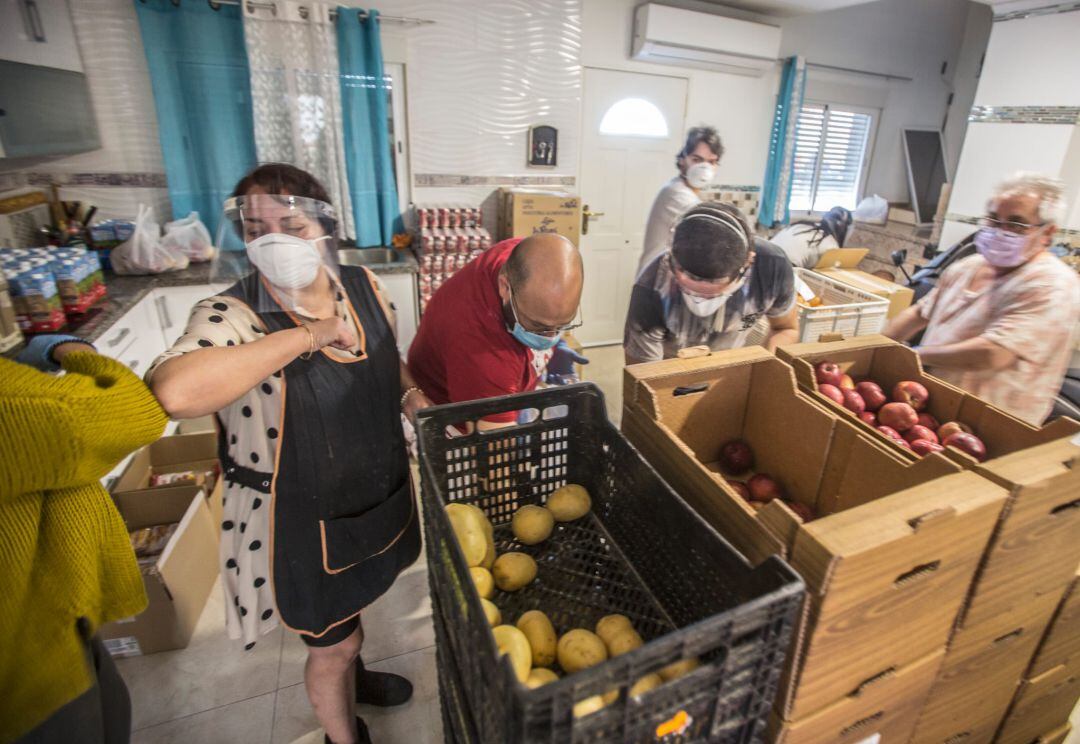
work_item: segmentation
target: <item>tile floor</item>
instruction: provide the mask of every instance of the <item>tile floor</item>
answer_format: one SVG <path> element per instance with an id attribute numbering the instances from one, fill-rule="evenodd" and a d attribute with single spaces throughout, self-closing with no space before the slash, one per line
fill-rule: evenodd
<path id="1" fill-rule="evenodd" d="M 224 630 L 223 597 L 215 586 L 188 649 L 120 660 L 117 664 L 130 689 L 133 707 L 133 744 L 219 744 L 321 744 L 324 736 L 311 710 L 303 684 L 304 646 L 295 635 L 280 628 L 260 640 L 252 651 L 245 653 L 239 643 L 229 640 Z M 365 614 L 366 641 L 363 656 L 369 668 L 402 674 L 414 682 L 414 699 L 397 709 L 358 708 L 377 744 L 433 744 L 443 741 L 426 560 L 424 554 Z M 621 418 L 623 356 L 621 346 L 586 349 L 591 363 L 584 368 L 584 378 L 597 384 L 605 395 L 609 416 L 617 424 Z M 1074 730 L 1066 744 L 1080 744 L 1080 705 L 1073 716 Z"/>

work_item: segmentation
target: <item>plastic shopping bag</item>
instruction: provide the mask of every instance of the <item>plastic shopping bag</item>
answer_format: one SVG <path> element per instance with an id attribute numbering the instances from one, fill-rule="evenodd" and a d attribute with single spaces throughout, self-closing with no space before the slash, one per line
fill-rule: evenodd
<path id="1" fill-rule="evenodd" d="M 888 220 L 889 210 L 889 205 L 886 199 L 876 194 L 872 196 L 864 198 L 857 206 L 853 215 L 854 221 L 873 224 L 886 224 Z"/>
<path id="2" fill-rule="evenodd" d="M 198 212 L 192 212 L 186 217 L 166 224 L 162 244 L 169 248 L 174 248 L 184 255 L 192 262 L 205 262 L 211 260 L 215 254 L 215 249 L 212 243 L 208 229 L 201 221 Z"/>
<path id="3" fill-rule="evenodd" d="M 161 240 L 159 224 L 155 221 L 152 208 L 140 204 L 134 231 L 129 239 L 112 250 L 110 257 L 113 269 L 118 274 L 153 274 L 185 269 L 189 264 L 188 257 L 175 248 L 164 245 Z"/>

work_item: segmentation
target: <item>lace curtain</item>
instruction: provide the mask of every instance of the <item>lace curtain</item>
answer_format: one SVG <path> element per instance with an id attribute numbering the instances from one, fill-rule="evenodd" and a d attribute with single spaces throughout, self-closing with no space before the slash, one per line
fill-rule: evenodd
<path id="1" fill-rule="evenodd" d="M 356 234 L 346 169 L 343 136 L 337 41 L 334 23 L 330 19 L 331 5 L 311 1 L 276 0 L 272 3 L 243 4 L 244 37 L 249 61 L 256 153 L 259 162 L 286 162 L 310 172 L 326 187 L 338 217 L 341 233 L 354 239 Z"/>

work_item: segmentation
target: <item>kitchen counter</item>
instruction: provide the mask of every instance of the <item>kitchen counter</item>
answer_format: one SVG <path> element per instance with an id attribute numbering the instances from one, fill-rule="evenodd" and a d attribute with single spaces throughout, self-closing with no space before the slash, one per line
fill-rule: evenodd
<path id="1" fill-rule="evenodd" d="M 211 262 L 191 264 L 186 270 L 152 275 L 118 275 L 110 271 L 104 272 L 108 297 L 91 310 L 84 319 L 58 332 L 69 333 L 94 342 L 118 320 L 148 294 L 156 288 L 165 288 L 204 285 L 211 285 Z M 381 264 L 371 264 L 366 267 L 379 275 L 416 274 L 419 269 L 418 263 L 411 253 L 406 253 L 407 260 Z M 5 357 L 12 358 L 23 348 L 21 344 L 3 353 Z"/>

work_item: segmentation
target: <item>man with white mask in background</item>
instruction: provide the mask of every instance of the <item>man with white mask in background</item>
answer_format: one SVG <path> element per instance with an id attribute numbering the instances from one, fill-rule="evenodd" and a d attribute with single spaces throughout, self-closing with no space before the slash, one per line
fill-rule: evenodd
<path id="1" fill-rule="evenodd" d="M 624 334 L 624 351 L 627 365 L 673 357 L 683 348 L 705 344 L 714 351 L 744 346 L 752 328 L 763 315 L 771 328 L 764 345 L 769 349 L 798 340 L 793 269 L 785 254 L 773 244 L 754 236 L 746 217 L 733 205 L 711 202 L 692 207 L 676 223 L 671 250 L 654 258 L 639 276 L 633 289 Z"/>
<path id="2" fill-rule="evenodd" d="M 1020 172 L 996 187 L 974 240 L 978 253 L 955 264 L 944 272 L 937 287 L 916 304 L 893 319 L 884 332 L 893 339 L 904 342 L 925 328 L 917 353 L 933 374 L 1031 423 L 1041 424 L 1052 408 L 1073 351 L 1080 314 L 1080 277 L 1057 257 L 1048 252 L 1064 208 L 1064 185 L 1055 178 Z"/>
<path id="3" fill-rule="evenodd" d="M 715 127 L 693 127 L 688 131 L 685 143 L 675 160 L 679 173 L 664 185 L 655 198 L 647 220 L 642 254 L 637 271 L 638 276 L 654 258 L 670 249 L 672 240 L 672 231 L 679 216 L 701 202 L 700 190 L 713 182 L 724 148 Z"/>

